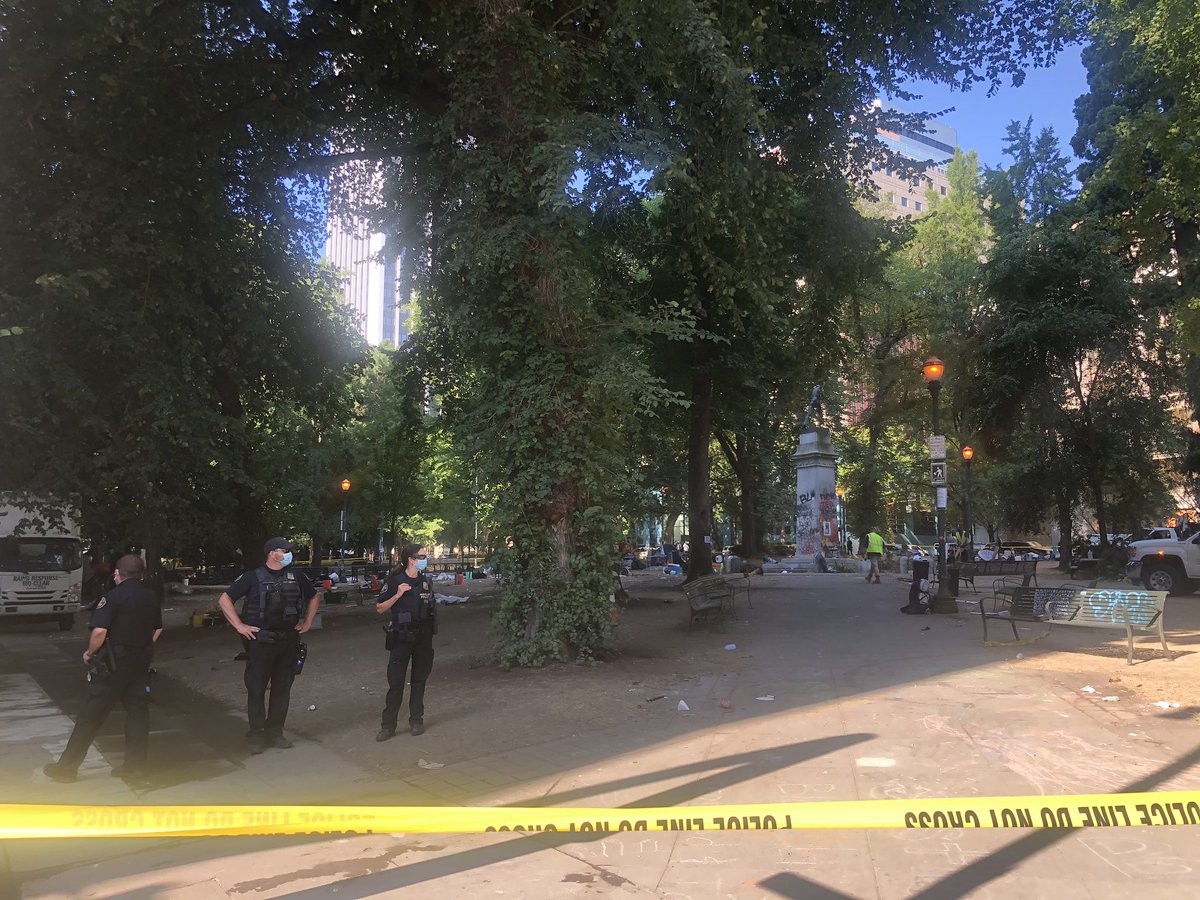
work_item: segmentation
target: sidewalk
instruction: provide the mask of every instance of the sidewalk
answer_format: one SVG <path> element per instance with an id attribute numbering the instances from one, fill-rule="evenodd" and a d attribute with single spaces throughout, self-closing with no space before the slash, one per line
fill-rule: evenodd
<path id="1" fill-rule="evenodd" d="M 286 753 L 251 758 L 202 782 L 139 793 L 142 802 L 334 802 L 346 804 L 648 806 L 1080 793 L 1200 788 L 1200 768 L 1194 696 L 1165 712 L 1131 690 L 1140 678 L 1172 666 L 1195 667 L 1200 601 L 1172 597 L 1166 625 L 1176 663 L 1158 657 L 1149 638 L 1139 638 L 1138 665 L 1124 666 L 1123 634 L 1065 629 L 1021 647 L 983 647 L 980 621 L 967 613 L 938 617 L 901 616 L 908 586 L 892 577 L 870 586 L 855 575 L 768 575 L 753 583 L 753 609 L 724 633 L 696 630 L 696 645 L 735 644 L 726 666 L 707 665 L 661 701 L 643 698 L 652 718 L 541 741 L 531 720 L 529 746 L 430 769 L 405 768 L 382 780 L 373 769 L 307 740 Z M 1200 895 L 1200 828 L 1168 828 L 1075 831 L 866 831 L 629 833 L 594 837 L 377 835 L 352 838 L 232 838 L 150 841 L 7 842 L 8 863 L 27 897 L 381 896 L 504 897 L 962 897 L 1149 898 Z M 31 791 L 46 802 L 80 802 L 67 786 L 42 784 Z M 625 580 L 632 593 L 657 603 L 655 580 Z M 96 802 L 136 802 L 116 786 Z M 8 772 L 14 748 L 0 740 L 0 755 Z M 1082 678 L 1096 682 L 1097 695 L 1081 694 Z M 1131 683 L 1110 682 L 1118 664 Z M 638 627 L 636 606 L 621 627 Z"/>

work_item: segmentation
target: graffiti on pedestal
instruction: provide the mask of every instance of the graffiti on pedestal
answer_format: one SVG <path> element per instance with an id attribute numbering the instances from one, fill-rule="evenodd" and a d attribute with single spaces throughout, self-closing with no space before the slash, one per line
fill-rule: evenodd
<path id="1" fill-rule="evenodd" d="M 824 544 L 836 544 L 840 539 L 836 521 L 837 505 L 836 495 L 832 493 L 822 493 L 818 496 L 814 491 L 798 494 L 796 541 L 797 539 L 796 554 L 803 556 L 815 556 Z"/>

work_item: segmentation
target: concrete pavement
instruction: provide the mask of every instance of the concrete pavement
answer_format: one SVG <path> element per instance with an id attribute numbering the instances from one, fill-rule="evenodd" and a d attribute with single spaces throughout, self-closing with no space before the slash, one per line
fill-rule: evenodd
<path id="1" fill-rule="evenodd" d="M 907 587 L 892 577 L 873 587 L 853 575 L 770 575 L 754 582 L 753 607 L 723 633 L 696 630 L 693 640 L 736 644 L 728 668 L 697 672 L 672 695 L 652 703 L 652 724 L 620 725 L 539 743 L 534 721 L 526 748 L 380 777 L 316 743 L 209 767 L 202 782 L 136 791 L 117 780 L 88 779 L 88 800 L 99 803 L 296 802 L 632 807 L 1072 793 L 1200 788 L 1200 747 L 1192 709 L 1160 711 L 1117 686 L 1118 703 L 1079 693 L 1077 679 L 1037 668 L 1039 655 L 1078 651 L 1085 667 L 1088 647 L 1124 636 L 1058 629 L 1050 639 L 1018 647 L 983 647 L 981 625 L 966 602 L 959 617 L 902 617 Z M 26 897 L 430 896 L 613 897 L 1098 898 L 1200 896 L 1200 827 L 1075 831 L 852 831 L 627 833 L 592 837 L 376 835 L 352 838 L 231 838 L 143 841 L 6 842 L 10 893 Z M 7 801 L 81 802 L 78 790 L 40 780 L 37 768 L 71 725 L 21 672 L 20 645 L 10 635 L 0 637 L 0 688 L 6 688 L 0 747 Z M 1187 657 L 1200 639 L 1200 600 L 1174 597 L 1167 607 L 1171 649 Z M 658 583 L 635 578 L 627 583 L 634 596 Z M 1139 655 L 1139 667 L 1171 666 L 1166 660 Z M 623 627 L 638 627 L 638 607 L 623 615 Z M 212 710 L 205 731 L 217 727 L 224 712 Z M 182 715 L 168 727 L 190 728 Z"/>

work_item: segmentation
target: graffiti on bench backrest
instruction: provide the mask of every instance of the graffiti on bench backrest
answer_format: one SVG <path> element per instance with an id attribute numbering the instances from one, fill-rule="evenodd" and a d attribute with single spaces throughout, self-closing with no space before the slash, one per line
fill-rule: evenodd
<path id="1" fill-rule="evenodd" d="M 1083 615 L 1091 620 L 1125 626 L 1127 612 L 1129 624 L 1135 627 L 1144 627 L 1152 622 L 1158 610 L 1155 597 L 1149 592 L 1143 590 L 1090 589 L 1079 592 L 1079 601 Z"/>
<path id="2" fill-rule="evenodd" d="M 1057 618 L 1067 618 L 1075 601 L 1075 591 L 1071 589 L 1055 588 L 1034 588 L 1032 592 L 1033 613 L 1037 616 L 1047 616 L 1052 619 Z"/>

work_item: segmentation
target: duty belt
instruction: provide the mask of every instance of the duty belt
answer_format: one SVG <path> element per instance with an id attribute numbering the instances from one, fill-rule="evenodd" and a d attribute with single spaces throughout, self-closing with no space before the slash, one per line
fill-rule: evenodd
<path id="1" fill-rule="evenodd" d="M 293 626 L 282 630 L 273 630 L 262 628 L 255 634 L 255 639 L 267 643 L 273 643 L 284 639 L 290 636 L 299 638 L 299 634 L 295 631 Z"/>

